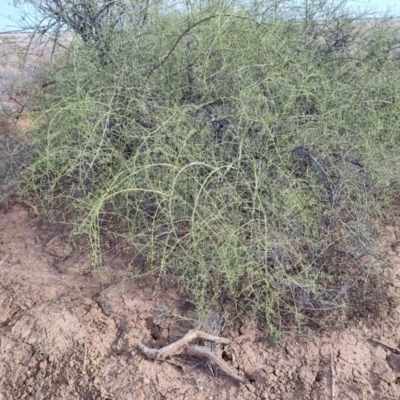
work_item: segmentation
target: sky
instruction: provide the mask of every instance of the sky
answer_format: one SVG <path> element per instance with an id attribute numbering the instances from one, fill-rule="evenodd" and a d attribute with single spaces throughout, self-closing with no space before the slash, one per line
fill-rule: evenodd
<path id="1" fill-rule="evenodd" d="M 18 29 L 18 23 L 15 22 L 21 19 L 20 18 L 18 11 L 14 6 L 12 0 L 0 0 L 0 33 L 3 32 L 12 31 Z M 348 4 L 363 8 L 367 4 L 374 9 L 379 12 L 386 12 L 389 6 L 391 9 L 391 15 L 400 17 L 400 4 L 399 0 L 371 0 L 367 1 L 363 0 L 359 0 L 357 1 L 353 0 L 348 2 L 350 3 Z"/>

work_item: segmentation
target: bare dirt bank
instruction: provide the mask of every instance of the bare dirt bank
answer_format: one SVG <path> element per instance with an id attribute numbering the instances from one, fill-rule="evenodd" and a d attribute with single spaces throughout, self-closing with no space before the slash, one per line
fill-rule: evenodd
<path id="1" fill-rule="evenodd" d="M 42 224 L 28 204 L 17 203 L 0 209 L 0 399 L 237 399 L 400 399 L 400 356 L 396 349 L 400 341 L 400 307 L 394 308 L 384 319 L 356 321 L 345 330 L 319 333 L 311 331 L 284 339 L 279 345 L 268 346 L 254 336 L 252 340 L 233 344 L 226 362 L 239 375 L 247 379 L 247 383 L 240 384 L 196 359 L 184 358 L 160 362 L 146 359 L 134 346 L 138 338 L 151 347 L 160 347 L 179 339 L 191 328 L 190 311 L 179 309 L 179 292 L 175 287 L 167 290 L 149 281 L 121 283 L 121 279 L 113 279 L 118 273 L 110 274 L 102 283 L 87 269 L 88 257 L 63 242 L 63 237 Z M 396 272 L 394 286 L 398 284 L 400 277 L 400 253 L 398 228 L 388 226 L 389 254 Z M 162 318 L 154 310 L 167 307 L 187 319 Z M 243 326 L 236 331 L 226 329 L 221 333 L 231 339 L 247 332 Z M 117 260 L 109 261 L 110 270 L 121 271 Z M 374 342 L 371 338 L 377 339 L 388 346 Z"/>

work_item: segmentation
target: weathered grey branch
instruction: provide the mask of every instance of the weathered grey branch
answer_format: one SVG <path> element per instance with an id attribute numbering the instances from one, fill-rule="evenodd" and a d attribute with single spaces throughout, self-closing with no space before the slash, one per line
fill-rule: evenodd
<path id="1" fill-rule="evenodd" d="M 239 382 L 244 383 L 248 380 L 236 374 L 231 368 L 226 365 L 227 364 L 208 348 L 196 345 L 189 345 L 190 342 L 200 339 L 201 340 L 211 341 L 215 343 L 230 345 L 231 341 L 228 339 L 211 335 L 201 331 L 195 330 L 191 330 L 182 338 L 160 349 L 153 349 L 146 346 L 140 341 L 136 342 L 136 347 L 149 358 L 156 360 L 165 360 L 166 358 L 181 354 L 186 354 L 200 358 L 206 358 L 226 375 L 234 379 Z"/>

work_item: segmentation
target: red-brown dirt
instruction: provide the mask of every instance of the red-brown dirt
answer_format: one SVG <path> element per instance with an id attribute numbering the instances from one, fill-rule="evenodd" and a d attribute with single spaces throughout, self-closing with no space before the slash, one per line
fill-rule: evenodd
<path id="1" fill-rule="evenodd" d="M 396 349 L 400 341 L 400 307 L 393 308 L 388 316 L 381 320 L 356 322 L 344 330 L 317 332 L 311 330 L 284 338 L 280 344 L 270 345 L 256 338 L 232 345 L 231 351 L 234 356 L 225 362 L 239 375 L 247 378 L 247 383 L 240 384 L 210 368 L 198 360 L 183 357 L 160 362 L 146 359 L 135 347 L 135 341 L 139 339 L 151 347 L 160 347 L 181 337 L 193 326 L 190 322 L 190 312 L 183 313 L 179 308 L 179 293 L 176 287 L 167 290 L 149 280 L 133 281 L 109 278 L 101 278 L 87 269 L 88 258 L 63 241 L 63 236 L 41 222 L 31 207 L 22 202 L 0 208 L 0 399 L 229 399 L 400 399 L 400 356 L 398 352 L 370 339 L 376 339 Z M 400 252 L 397 227 L 388 227 L 386 240 L 391 244 L 389 250 L 397 281 L 400 277 Z M 187 318 L 162 318 L 157 311 L 162 307 Z M 220 333 L 231 338 L 247 331 L 243 326 L 241 332 L 227 329 Z M 121 271 L 121 263 L 110 258 L 107 268 Z"/>

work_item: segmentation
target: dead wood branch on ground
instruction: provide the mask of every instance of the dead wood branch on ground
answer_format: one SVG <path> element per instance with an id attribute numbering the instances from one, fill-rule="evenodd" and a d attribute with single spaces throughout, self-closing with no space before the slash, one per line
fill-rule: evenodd
<path id="1" fill-rule="evenodd" d="M 146 346 L 140 341 L 135 344 L 140 350 L 143 353 L 149 358 L 156 360 L 165 360 L 166 358 L 181 354 L 187 354 L 199 358 L 206 358 L 226 375 L 244 384 L 247 380 L 236 374 L 231 368 L 226 365 L 224 361 L 220 358 L 208 348 L 196 345 L 189 345 L 189 343 L 195 340 L 202 340 L 211 341 L 215 343 L 228 345 L 232 343 L 229 339 L 219 337 L 196 330 L 191 330 L 182 338 L 160 349 L 153 349 Z"/>
<path id="2" fill-rule="evenodd" d="M 383 346 L 390 350 L 396 354 L 400 354 L 400 349 L 393 347 L 388 344 L 378 340 L 374 338 L 371 338 L 370 340 L 375 343 Z"/>

